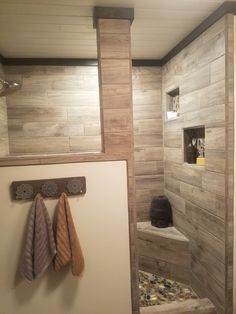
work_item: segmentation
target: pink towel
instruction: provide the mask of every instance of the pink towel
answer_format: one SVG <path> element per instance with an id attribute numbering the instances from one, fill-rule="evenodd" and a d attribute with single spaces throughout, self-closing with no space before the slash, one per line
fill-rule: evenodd
<path id="1" fill-rule="evenodd" d="M 42 275 L 43 272 L 45 271 L 52 261 L 56 253 L 56 249 L 51 220 L 45 205 L 43 199 L 40 194 L 37 194 L 32 205 L 28 223 L 28 226 L 24 251 L 20 266 L 20 271 L 23 277 L 28 280 L 32 281 Z"/>

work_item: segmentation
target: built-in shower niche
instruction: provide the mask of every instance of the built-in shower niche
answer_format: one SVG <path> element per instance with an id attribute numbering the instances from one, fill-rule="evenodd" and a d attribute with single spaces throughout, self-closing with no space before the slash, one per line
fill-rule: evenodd
<path id="1" fill-rule="evenodd" d="M 176 88 L 166 93 L 166 120 L 169 120 L 178 118 L 180 114 L 179 111 L 180 111 L 179 96 L 179 87 Z"/>
<path id="2" fill-rule="evenodd" d="M 188 163 L 189 164 L 195 164 L 200 166 L 204 166 L 205 164 L 205 127 L 203 126 L 198 126 L 191 128 L 187 128 L 183 130 L 184 134 L 184 162 Z"/>

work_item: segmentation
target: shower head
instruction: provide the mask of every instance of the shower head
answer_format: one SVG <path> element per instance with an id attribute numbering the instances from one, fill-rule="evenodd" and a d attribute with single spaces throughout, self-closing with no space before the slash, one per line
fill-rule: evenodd
<path id="1" fill-rule="evenodd" d="M 21 83 L 20 83 L 16 81 L 8 81 L 1 78 L 0 79 L 0 97 L 2 97 L 12 93 L 15 91 L 16 91 L 21 88 Z"/>

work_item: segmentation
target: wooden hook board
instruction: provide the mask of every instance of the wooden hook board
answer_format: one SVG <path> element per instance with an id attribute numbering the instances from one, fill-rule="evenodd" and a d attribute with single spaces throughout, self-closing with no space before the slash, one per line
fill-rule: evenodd
<path id="1" fill-rule="evenodd" d="M 49 198 L 57 198 L 64 192 L 69 196 L 82 195 L 86 193 L 86 177 L 69 177 L 67 178 L 45 179 L 41 180 L 25 181 L 16 181 L 12 182 L 11 187 L 11 196 L 13 200 L 33 200 L 35 196 L 39 193 L 44 197 Z"/>

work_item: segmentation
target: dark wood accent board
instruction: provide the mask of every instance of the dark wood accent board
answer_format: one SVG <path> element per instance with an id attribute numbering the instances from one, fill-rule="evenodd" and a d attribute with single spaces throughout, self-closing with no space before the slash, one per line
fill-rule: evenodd
<path id="1" fill-rule="evenodd" d="M 0 62 L 5 66 L 13 66 L 22 65 L 27 66 L 25 65 L 33 66 L 37 65 L 60 66 L 97 66 L 98 64 L 98 60 L 96 59 L 90 59 L 68 58 L 13 58 L 1 57 Z M 133 59 L 132 62 L 132 66 L 144 66 L 146 67 L 161 66 L 162 64 L 161 60 L 137 59 Z"/>
<path id="2" fill-rule="evenodd" d="M 97 66 L 97 59 L 89 59 L 69 58 L 12 58 L 2 57 L 1 59 L 1 63 L 6 66 L 13 66 L 22 65 L 27 66 L 25 65 L 32 66 L 38 65 L 61 66 Z"/>
<path id="3" fill-rule="evenodd" d="M 150 59 L 133 59 L 132 62 L 132 66 L 136 67 L 137 66 L 142 67 L 140 66 L 149 67 L 159 67 L 163 65 L 161 60 L 155 59 L 154 60 Z"/>
<path id="4" fill-rule="evenodd" d="M 97 26 L 97 20 L 100 19 L 114 19 L 112 20 L 120 19 L 129 21 L 132 25 L 132 23 L 134 19 L 134 8 L 129 8 L 115 7 L 111 7 L 95 6 L 94 9 L 94 15 L 93 13 L 94 21 L 94 28 L 98 27 Z M 111 22 L 114 23 L 114 22 L 115 21 Z M 123 27 L 121 26 L 120 26 L 121 28 Z"/>
<path id="5" fill-rule="evenodd" d="M 60 197 L 61 193 L 66 193 L 68 196 L 83 195 L 86 193 L 86 177 L 70 177 L 68 178 L 59 178 L 51 179 L 43 180 L 45 179 L 29 181 L 31 180 L 23 181 L 16 181 L 12 182 L 11 187 L 11 196 L 13 200 L 33 200 L 39 192 L 43 197 L 56 198 Z"/>

